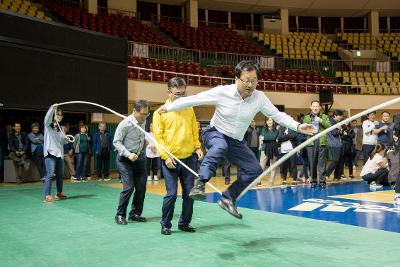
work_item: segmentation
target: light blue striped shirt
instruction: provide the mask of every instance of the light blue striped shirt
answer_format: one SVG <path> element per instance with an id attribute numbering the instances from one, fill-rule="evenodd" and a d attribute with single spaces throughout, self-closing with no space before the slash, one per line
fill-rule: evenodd
<path id="1" fill-rule="evenodd" d="M 138 156 L 144 153 L 145 145 L 145 135 L 136 127 L 132 123 L 129 119 L 126 118 L 118 124 L 116 131 L 114 135 L 113 144 L 117 151 L 120 156 L 128 157 L 130 153 L 134 153 L 138 155 Z M 139 124 L 134 116 L 130 115 L 129 117 L 132 121 L 143 129 L 144 129 L 146 122 Z"/>
<path id="2" fill-rule="evenodd" d="M 54 119 L 55 110 L 55 106 L 51 106 L 48 111 L 45 117 L 44 122 L 44 157 L 45 157 L 49 154 L 56 157 L 61 158 L 63 158 L 64 154 L 64 150 L 63 145 L 67 143 L 63 134 L 62 129 L 57 130 L 57 128 L 53 128 L 51 125 Z"/>

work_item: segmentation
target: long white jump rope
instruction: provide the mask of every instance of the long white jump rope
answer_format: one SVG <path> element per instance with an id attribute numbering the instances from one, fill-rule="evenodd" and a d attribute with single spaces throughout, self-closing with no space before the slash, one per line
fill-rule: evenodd
<path id="1" fill-rule="evenodd" d="M 330 127 L 306 140 L 306 141 L 296 147 L 291 151 L 277 161 L 273 164 L 261 174 L 241 192 L 237 199 L 238 200 L 249 190 L 254 186 L 260 182 L 262 178 L 268 174 L 274 169 L 281 165 L 285 161 L 298 152 L 322 136 L 339 127 L 350 122 L 355 119 L 357 119 L 372 112 L 386 107 L 400 102 L 400 97 L 399 97 L 375 106 L 362 112 L 356 114 Z M 199 177 L 199 175 L 176 157 L 163 146 L 158 143 L 155 139 L 130 118 L 119 113 L 102 105 L 95 103 L 83 101 L 70 101 L 66 102 L 54 104 L 54 106 L 58 106 L 72 104 L 85 104 L 97 106 L 102 108 L 122 118 L 126 118 L 136 127 L 147 137 L 155 143 L 170 156 L 174 159 L 189 171 L 197 177 Z M 222 192 L 209 182 L 205 184 L 209 186 L 221 195 L 222 195 Z M 65 137 L 71 140 L 74 138 L 71 136 L 66 136 L 64 132 L 61 130 Z"/>
<path id="2" fill-rule="evenodd" d="M 193 170 L 175 156 L 163 146 L 157 142 L 154 138 L 130 118 L 102 105 L 95 103 L 83 101 L 68 101 L 70 102 L 66 102 L 54 104 L 55 106 L 59 106 L 71 104 L 86 104 L 95 106 L 100 107 L 122 118 L 127 119 L 138 129 L 148 138 L 154 142 L 156 144 L 170 156 L 173 158 L 180 164 L 197 177 L 199 177 L 199 175 Z M 207 185 L 217 192 L 222 196 L 222 192 L 220 190 L 210 183 L 207 183 Z M 69 142 L 70 142 L 72 136 L 66 136 L 63 130 L 62 132 L 66 138 L 68 138 Z"/>

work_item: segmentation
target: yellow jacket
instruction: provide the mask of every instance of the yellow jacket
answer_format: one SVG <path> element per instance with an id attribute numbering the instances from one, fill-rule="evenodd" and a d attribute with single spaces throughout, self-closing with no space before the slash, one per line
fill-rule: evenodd
<path id="1" fill-rule="evenodd" d="M 153 129 L 154 137 L 158 143 L 159 143 L 169 150 L 173 155 L 180 159 L 183 159 L 191 156 L 195 151 L 197 149 L 201 147 L 199 139 L 199 131 L 195 114 L 192 107 L 179 111 L 164 113 L 160 115 L 157 110 L 153 115 Z M 170 156 L 157 145 L 157 149 L 162 159 L 165 160 Z M 167 100 L 165 104 L 169 104 L 171 100 Z"/>

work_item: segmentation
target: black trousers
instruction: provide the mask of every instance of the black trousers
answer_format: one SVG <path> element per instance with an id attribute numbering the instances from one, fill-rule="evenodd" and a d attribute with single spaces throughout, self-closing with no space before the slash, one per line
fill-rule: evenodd
<path id="1" fill-rule="evenodd" d="M 387 185 L 388 183 L 388 170 L 385 168 L 380 168 L 374 173 L 367 174 L 363 176 L 361 178 L 369 184 L 374 181 L 379 185 Z"/>
<path id="2" fill-rule="evenodd" d="M 326 170 L 326 176 L 329 177 L 334 171 L 334 178 L 336 179 L 340 179 L 341 171 L 341 167 L 340 163 L 342 152 L 342 147 L 331 147 L 330 150 L 332 158 L 331 161 Z"/>
<path id="3" fill-rule="evenodd" d="M 344 143 L 342 149 L 342 153 L 340 165 L 341 170 L 341 174 L 344 174 L 344 165 L 346 164 L 349 168 L 349 175 L 353 175 L 353 162 L 355 155 L 355 149 L 354 145 L 346 143 Z"/>
<path id="4" fill-rule="evenodd" d="M 110 153 L 108 149 L 109 148 L 104 148 L 103 150 L 102 148 L 101 154 L 96 154 L 96 169 L 98 178 L 105 177 L 103 178 L 107 178 L 109 175 L 110 157 Z"/>
<path id="5" fill-rule="evenodd" d="M 282 164 L 281 171 L 282 179 L 286 181 L 288 170 L 290 174 L 290 175 L 295 182 L 297 179 L 297 165 L 296 158 L 297 160 L 296 153 Z M 281 154 L 283 156 L 287 154 Z"/>
<path id="6" fill-rule="evenodd" d="M 37 168 L 41 178 L 44 178 L 46 173 L 45 174 L 45 169 L 44 158 L 43 154 L 33 153 L 32 157 L 32 161 L 33 161 L 36 167 Z"/>
<path id="7" fill-rule="evenodd" d="M 253 152 L 255 155 L 258 161 L 259 161 L 259 152 L 258 147 L 249 147 Z"/>
<path id="8" fill-rule="evenodd" d="M 397 176 L 395 183 L 395 192 L 396 194 L 400 194 L 400 176 Z"/>
<path id="9" fill-rule="evenodd" d="M 150 176 L 151 172 L 153 176 L 158 176 L 158 172 L 161 168 L 161 161 L 160 157 L 155 157 L 157 158 L 146 158 L 147 166 L 147 176 Z"/>
<path id="10" fill-rule="evenodd" d="M 139 157 L 136 161 L 132 162 L 127 158 L 118 156 L 116 160 L 117 165 L 121 178 L 123 189 L 120 195 L 119 203 L 117 211 L 117 215 L 126 216 L 127 207 L 131 196 L 134 191 L 134 196 L 132 202 L 131 210 L 128 216 L 138 215 L 142 214 L 146 190 L 146 165 L 145 157 Z"/>

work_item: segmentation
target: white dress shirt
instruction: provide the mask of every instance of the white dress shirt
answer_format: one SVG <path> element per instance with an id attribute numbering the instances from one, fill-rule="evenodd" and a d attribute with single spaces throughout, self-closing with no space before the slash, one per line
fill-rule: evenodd
<path id="1" fill-rule="evenodd" d="M 148 143 L 148 145 L 146 147 L 146 157 L 149 158 L 155 158 L 160 157 L 160 156 L 156 148 L 156 145 L 154 141 L 146 136 L 145 138 Z M 149 132 L 149 136 L 150 134 L 154 139 L 154 134 L 151 132 Z"/>
<path id="2" fill-rule="evenodd" d="M 373 122 L 369 120 L 365 120 L 362 124 L 363 134 L 363 144 L 372 145 L 376 145 L 377 143 L 377 135 L 373 133 L 373 129 L 374 130 L 377 123 L 378 122 Z"/>
<path id="3" fill-rule="evenodd" d="M 266 116 L 270 117 L 277 123 L 296 131 L 299 124 L 291 117 L 285 113 L 278 110 L 266 96 L 263 92 L 255 90 L 252 95 L 243 100 L 239 93 L 236 84 L 219 86 L 192 96 L 184 97 L 177 99 L 166 107 L 168 112 L 181 110 L 190 107 L 202 105 L 215 105 L 216 109 L 214 114 L 211 120 L 210 125 L 214 127 L 220 132 L 228 136 L 237 140 L 242 141 L 247 130 L 251 122 L 257 113 L 261 112 Z"/>

